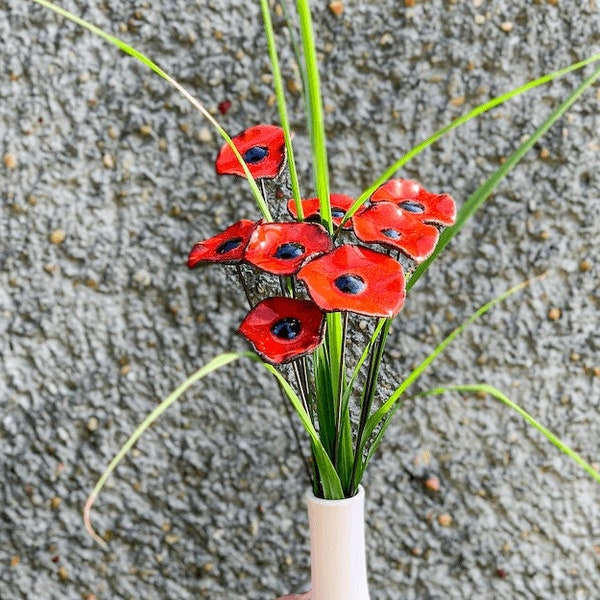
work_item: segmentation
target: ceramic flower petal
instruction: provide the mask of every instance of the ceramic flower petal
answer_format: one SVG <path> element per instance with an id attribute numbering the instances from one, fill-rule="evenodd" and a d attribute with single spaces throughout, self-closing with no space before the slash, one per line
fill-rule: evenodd
<path id="1" fill-rule="evenodd" d="M 399 206 L 406 216 L 415 218 L 423 222 L 443 226 L 449 226 L 454 224 L 456 217 L 456 204 L 449 194 L 435 194 L 427 191 L 416 181 L 405 179 L 393 179 L 380 186 L 371 197 L 371 202 L 391 202 Z"/>
<path id="2" fill-rule="evenodd" d="M 354 231 L 358 239 L 366 243 L 378 243 L 399 250 L 412 259 L 419 263 L 429 257 L 435 248 L 439 237 L 439 230 L 434 226 L 406 216 L 398 206 L 389 202 L 378 202 L 353 217 L 353 223 Z"/>
<path id="3" fill-rule="evenodd" d="M 221 233 L 204 241 L 198 243 L 194 246 L 189 255 L 187 264 L 190 269 L 203 262 L 218 262 L 228 264 L 234 264 L 240 262 L 244 255 L 244 251 L 252 233 L 260 222 L 256 222 L 249 220 L 240 220 L 232 225 Z"/>
<path id="4" fill-rule="evenodd" d="M 272 125 L 257 125 L 246 130 L 231 139 L 247 165 L 250 172 L 255 179 L 268 178 L 274 178 L 278 176 L 284 165 L 286 156 L 284 134 L 282 128 Z M 227 143 L 219 151 L 216 161 L 216 171 L 218 175 L 229 174 L 245 177 L 244 171 L 233 151 Z"/>
<path id="5" fill-rule="evenodd" d="M 401 309 L 405 298 L 405 279 L 400 264 L 389 256 L 361 246 L 353 245 L 343 245 L 327 254 L 312 260 L 299 270 L 297 278 L 305 284 L 314 302 L 325 311 L 348 311 L 375 317 L 391 317 Z"/>
<path id="6" fill-rule="evenodd" d="M 283 297 L 271 297 L 262 301 L 253 308 L 244 319 L 238 331 L 250 341 L 259 355 L 268 362 L 275 364 L 281 364 L 303 355 L 313 350 L 322 342 L 325 322 L 324 314 L 317 305 L 309 300 Z"/>
<path id="7" fill-rule="evenodd" d="M 250 238 L 243 258 L 248 262 L 267 272 L 279 275 L 293 275 L 306 260 L 320 254 L 330 251 L 333 246 L 332 240 L 326 230 L 320 225 L 314 223 L 298 222 L 286 222 L 282 223 L 263 223 L 257 226 Z"/>
<path id="8" fill-rule="evenodd" d="M 335 226 L 339 227 L 348 210 L 354 202 L 354 199 L 349 196 L 341 194 L 330 194 L 330 201 L 332 216 L 332 220 Z M 301 200 L 305 220 L 320 222 L 320 203 L 318 198 L 310 198 Z M 295 201 L 292 199 L 288 201 L 288 209 L 290 213 L 294 218 L 298 218 Z M 352 225 L 350 218 L 344 225 L 343 229 L 351 229 Z"/>

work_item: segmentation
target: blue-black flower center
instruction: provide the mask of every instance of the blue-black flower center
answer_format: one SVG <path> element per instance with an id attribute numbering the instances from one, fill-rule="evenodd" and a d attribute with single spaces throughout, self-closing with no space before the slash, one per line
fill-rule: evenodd
<path id="1" fill-rule="evenodd" d="M 331 212 L 333 218 L 343 218 L 346 214 L 346 212 L 340 208 L 334 207 L 332 207 Z"/>
<path id="2" fill-rule="evenodd" d="M 299 320 L 292 317 L 286 317 L 277 321 L 272 325 L 271 330 L 274 336 L 283 340 L 293 340 L 300 334 L 302 327 L 301 323 Z"/>
<path id="3" fill-rule="evenodd" d="M 234 237 L 236 238 L 231 238 L 221 243 L 216 249 L 216 254 L 224 254 L 229 252 L 237 248 L 242 244 L 243 238 L 239 237 Z"/>
<path id="4" fill-rule="evenodd" d="M 425 210 L 423 205 L 416 201 L 411 200 L 407 200 L 400 203 L 399 207 L 407 212 L 418 214 L 422 214 Z"/>
<path id="5" fill-rule="evenodd" d="M 381 233 L 385 236 L 390 239 L 396 240 L 400 239 L 401 235 L 396 229 L 391 228 L 387 228 L 382 230 Z"/>
<path id="6" fill-rule="evenodd" d="M 359 276 L 351 274 L 344 274 L 335 279 L 334 283 L 337 289 L 343 293 L 351 295 L 356 295 L 362 293 L 366 287 L 364 280 Z"/>
<path id="7" fill-rule="evenodd" d="M 302 255 L 305 251 L 305 247 L 301 244 L 297 242 L 287 242 L 280 245 L 276 250 L 274 254 L 275 258 L 285 260 L 289 260 L 294 259 Z"/>
<path id="8" fill-rule="evenodd" d="M 269 153 L 267 147 L 258 146 L 254 146 L 249 149 L 244 153 L 243 157 L 245 162 L 251 164 L 255 164 L 261 161 L 267 157 Z"/>

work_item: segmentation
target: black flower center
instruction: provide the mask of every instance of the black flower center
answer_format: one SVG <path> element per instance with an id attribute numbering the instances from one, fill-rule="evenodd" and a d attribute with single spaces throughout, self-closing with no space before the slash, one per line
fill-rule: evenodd
<path id="1" fill-rule="evenodd" d="M 276 250 L 274 256 L 279 259 L 286 260 L 290 260 L 298 257 L 302 255 L 305 251 L 305 247 L 301 244 L 297 242 L 287 242 L 280 245 Z"/>
<path id="2" fill-rule="evenodd" d="M 302 327 L 300 321 L 292 317 L 286 317 L 279 320 L 272 325 L 271 331 L 275 337 L 285 340 L 293 340 L 300 334 Z"/>
<path id="3" fill-rule="evenodd" d="M 345 294 L 354 295 L 359 294 L 365 290 L 366 285 L 362 278 L 356 275 L 350 274 L 344 274 L 335 279 L 334 283 L 338 290 Z"/>
<path id="4" fill-rule="evenodd" d="M 397 230 L 390 228 L 386 229 L 382 229 L 381 233 L 388 238 L 395 240 L 396 240 L 400 239 L 401 235 Z"/>
<path id="5" fill-rule="evenodd" d="M 234 237 L 236 238 L 231 238 L 221 243 L 216 249 L 216 254 L 224 254 L 229 252 L 237 248 L 242 244 L 243 238 L 239 237 Z"/>
<path id="6" fill-rule="evenodd" d="M 243 157 L 245 162 L 251 164 L 255 164 L 261 161 L 267 157 L 269 153 L 267 147 L 258 146 L 254 146 L 249 149 L 244 153 Z"/>
<path id="7" fill-rule="evenodd" d="M 425 210 L 423 205 L 417 201 L 407 200 L 400 203 L 399 206 L 402 209 L 408 212 L 418 214 L 422 214 Z"/>

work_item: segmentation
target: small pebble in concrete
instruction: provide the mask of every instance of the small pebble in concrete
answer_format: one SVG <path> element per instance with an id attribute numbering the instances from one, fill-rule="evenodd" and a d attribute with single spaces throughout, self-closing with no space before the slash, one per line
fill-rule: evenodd
<path id="1" fill-rule="evenodd" d="M 60 229 L 55 229 L 57 230 L 52 231 L 49 237 L 49 241 L 54 245 L 58 245 L 64 242 L 66 238 L 66 233 L 64 230 Z"/>
<path id="2" fill-rule="evenodd" d="M 340 0 L 333 0 L 329 5 L 329 9 L 332 14 L 337 17 L 341 16 L 344 10 L 344 5 L 342 1 Z"/>
<path id="3" fill-rule="evenodd" d="M 580 263 L 579 266 L 579 270 L 582 272 L 586 272 L 592 269 L 592 265 L 591 261 L 587 259 L 583 259 Z"/>
<path id="4" fill-rule="evenodd" d="M 150 273 L 144 269 L 140 269 L 134 274 L 133 279 L 136 283 L 143 287 L 146 287 L 150 285 L 152 280 Z"/>
<path id="5" fill-rule="evenodd" d="M 109 153 L 103 155 L 102 160 L 103 166 L 108 169 L 113 169 L 115 165 L 114 160 L 114 158 Z"/>
<path id="6" fill-rule="evenodd" d="M 548 319 L 552 321 L 557 321 L 561 316 L 561 312 L 560 308 L 554 307 L 548 311 Z"/>
<path id="7" fill-rule="evenodd" d="M 3 158 L 3 163 L 7 169 L 14 169 L 16 168 L 18 163 L 17 160 L 16 156 L 12 153 L 6 153 Z"/>
<path id="8" fill-rule="evenodd" d="M 512 31 L 514 26 L 512 22 L 508 21 L 505 21 L 500 24 L 500 29 L 503 31 L 507 33 L 511 31 Z"/>
<path id="9" fill-rule="evenodd" d="M 425 481 L 425 486 L 429 491 L 438 492 L 439 492 L 441 488 L 441 484 L 439 478 L 435 476 L 429 476 Z"/>
<path id="10" fill-rule="evenodd" d="M 213 140 L 212 139 L 212 134 L 209 128 L 205 127 L 203 127 L 199 130 L 198 135 L 198 140 L 203 143 L 208 143 Z"/>
<path id="11" fill-rule="evenodd" d="M 438 516 L 438 523 L 443 527 L 448 527 L 452 525 L 453 519 L 451 515 L 447 513 L 443 513 Z"/>

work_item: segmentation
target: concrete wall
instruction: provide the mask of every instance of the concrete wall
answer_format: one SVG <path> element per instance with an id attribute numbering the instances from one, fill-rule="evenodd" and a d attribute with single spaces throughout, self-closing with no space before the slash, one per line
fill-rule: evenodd
<path id="1" fill-rule="evenodd" d="M 235 331 L 245 312 L 243 296 L 234 279 L 218 267 L 189 272 L 184 263 L 192 245 L 238 219 L 259 216 L 243 180 L 215 177 L 213 161 L 221 142 L 205 121 L 162 80 L 103 41 L 30 2 L 0 0 L 0 155 L 0 489 L 0 596 L 4 599 L 267 599 L 308 586 L 308 546 L 303 496 L 308 484 L 275 382 L 243 361 L 207 378 L 161 418 L 123 462 L 97 504 L 93 517 L 98 530 L 112 539 L 104 552 L 83 531 L 81 510 L 94 482 L 135 426 L 190 373 L 221 351 L 247 348 Z M 394 328 L 382 390 L 390 387 L 479 306 L 520 281 L 545 272 L 547 277 L 492 311 L 469 330 L 432 367 L 417 389 L 452 383 L 486 382 L 499 387 L 592 462 L 599 460 L 600 337 L 598 333 L 600 209 L 598 89 L 597 85 L 537 144 L 412 292 Z M 600 486 L 518 417 L 491 399 L 452 395 L 406 400 L 366 478 L 369 566 L 373 599 L 592 598 L 599 588 Z M 375 3 L 345 0 L 342 16 L 333 16 L 326 1 L 312 2 L 322 72 L 333 191 L 357 195 L 401 154 L 445 124 L 489 98 L 599 50 L 600 10 L 594 0 L 515 3 L 507 0 L 385 0 Z M 277 118 L 257 3 L 178 0 L 166 2 L 65 0 L 64 7 L 115 33 L 160 63 L 217 114 L 220 101 L 232 102 L 221 122 L 230 133 Z M 533 91 L 462 127 L 416 158 L 398 175 L 420 179 L 428 189 L 450 192 L 460 204 L 588 73 L 588 69 Z M 304 195 L 313 195 L 307 140 L 288 36 L 281 17 L 274 17 L 286 80 L 290 83 L 290 110 Z M 440 492 L 426 490 L 428 476 L 440 478 Z"/>

